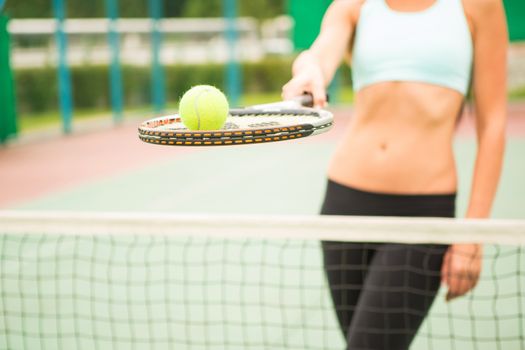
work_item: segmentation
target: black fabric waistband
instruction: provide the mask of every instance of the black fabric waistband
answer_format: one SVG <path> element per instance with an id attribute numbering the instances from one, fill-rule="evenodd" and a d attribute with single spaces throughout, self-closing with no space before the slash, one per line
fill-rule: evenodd
<path id="1" fill-rule="evenodd" d="M 455 217 L 455 208 L 456 194 L 394 194 L 371 192 L 361 190 L 345 186 L 328 179 L 325 197 L 321 211 L 322 215 L 352 215 L 375 216 L 403 216 L 426 217 Z"/>

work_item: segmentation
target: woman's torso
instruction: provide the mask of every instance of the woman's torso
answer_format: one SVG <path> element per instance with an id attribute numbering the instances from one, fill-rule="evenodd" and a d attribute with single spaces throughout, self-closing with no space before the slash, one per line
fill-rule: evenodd
<path id="1" fill-rule="evenodd" d="M 463 104 L 464 96 L 461 92 L 447 87 L 425 82 L 400 80 L 376 82 L 360 89 L 356 94 L 354 116 L 330 163 L 328 174 L 331 179 L 342 184 L 365 190 L 387 193 L 412 193 L 417 194 L 440 193 L 451 193 L 456 191 L 457 182 L 452 143 L 457 118 Z M 392 0 L 387 3 L 393 10 L 416 11 L 410 15 L 419 15 L 418 11 L 423 11 L 435 5 L 433 0 L 417 3 L 415 9 L 408 1 L 403 3 L 398 0 Z M 359 15 L 360 6 L 356 11 L 357 19 Z M 460 0 L 435 0 L 439 1 L 462 1 Z M 471 27 L 468 22 L 469 32 Z"/>

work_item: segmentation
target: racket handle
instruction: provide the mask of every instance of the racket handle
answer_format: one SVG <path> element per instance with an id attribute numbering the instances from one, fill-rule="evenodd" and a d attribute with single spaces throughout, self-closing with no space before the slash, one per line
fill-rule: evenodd
<path id="1" fill-rule="evenodd" d="M 299 104 L 304 107 L 313 107 L 314 105 L 313 95 L 311 93 L 305 92 L 304 94 L 293 99 L 295 101 Z M 329 96 L 327 93 L 326 98 L 326 102 L 329 102 Z"/>

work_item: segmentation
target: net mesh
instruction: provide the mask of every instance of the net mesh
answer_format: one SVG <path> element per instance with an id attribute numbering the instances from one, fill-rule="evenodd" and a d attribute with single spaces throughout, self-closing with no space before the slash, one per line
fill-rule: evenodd
<path id="1" fill-rule="evenodd" d="M 440 289 L 412 344 L 411 349 L 525 349 L 525 223 L 517 221 L 467 221 L 443 219 L 347 218 L 324 217 L 256 218 L 181 217 L 165 215 L 0 213 L 0 349 L 344 349 L 345 341 L 335 309 L 356 312 L 357 307 L 348 300 L 331 299 L 334 290 L 365 290 L 369 295 L 385 289 L 403 296 L 400 308 L 368 307 L 365 311 L 374 313 L 389 324 L 386 330 L 377 324 L 353 325 L 350 332 L 370 334 L 372 339 L 382 339 L 382 344 L 366 344 L 361 347 L 392 349 L 397 335 L 409 336 L 412 315 L 422 313 L 412 302 L 429 291 L 412 289 L 410 280 L 427 269 L 430 259 L 427 254 L 419 268 L 405 260 L 398 265 L 390 264 L 382 266 L 389 277 L 399 270 L 404 277 L 387 284 L 385 274 L 379 285 L 327 284 L 327 271 L 371 273 L 362 248 L 376 252 L 411 247 L 410 257 L 416 256 L 421 243 L 430 243 L 439 250 L 442 244 L 461 242 L 484 242 L 482 276 L 475 290 L 466 296 L 448 303 L 444 302 L 446 289 Z M 323 248 L 341 252 L 341 244 L 354 252 L 335 264 L 323 262 Z M 333 245 L 334 240 L 345 243 Z"/>

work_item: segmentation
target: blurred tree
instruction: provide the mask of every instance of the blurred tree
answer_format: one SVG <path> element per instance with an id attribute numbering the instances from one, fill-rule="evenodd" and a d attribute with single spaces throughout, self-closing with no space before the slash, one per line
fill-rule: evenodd
<path id="1" fill-rule="evenodd" d="M 19 1 L 7 0 L 5 7 L 5 11 L 13 18 L 39 18 L 52 17 L 52 8 L 50 0 L 29 0 Z"/>
<path id="2" fill-rule="evenodd" d="M 78 1 L 70 1 L 66 1 L 67 8 L 67 12 L 66 12 L 69 17 L 77 18 L 79 17 L 90 18 L 105 17 L 105 5 L 104 0 Z"/>
<path id="3" fill-rule="evenodd" d="M 48 18 L 53 16 L 51 4 L 49 0 L 25 0 L 21 1 L 11 0 L 7 0 L 5 11 L 15 18 Z M 105 17 L 105 0 L 92 0 L 88 1 L 82 0 L 67 0 L 67 11 L 68 17 L 84 18 Z M 148 0 L 121 0 L 119 5 L 122 17 L 148 17 L 147 2 Z M 166 17 L 181 17 L 187 3 L 194 2 L 185 0 L 164 0 L 164 12 Z M 198 11 L 206 11 L 206 6 L 202 6 Z M 205 1 L 201 1 L 201 5 L 206 5 Z"/>
<path id="4" fill-rule="evenodd" d="M 286 0 L 252 0 L 248 1 L 238 0 L 239 15 L 244 16 L 249 16 L 259 18 L 268 18 L 277 16 L 286 12 Z M 223 0 L 192 0 L 186 2 L 182 12 L 183 16 L 190 17 L 215 17 L 222 16 L 222 4 Z"/>
<path id="5" fill-rule="evenodd" d="M 182 15 L 185 17 L 215 17 L 222 16 L 222 0 L 192 0 L 186 2 L 183 8 Z"/>
<path id="6" fill-rule="evenodd" d="M 223 12 L 222 7 L 222 0 L 164 0 L 164 13 L 166 17 L 215 17 L 222 16 Z M 13 18 L 47 18 L 52 17 L 51 5 L 49 0 L 7 0 L 5 11 L 10 14 Z M 276 16 L 285 13 L 287 0 L 238 0 L 239 12 L 240 16 L 250 16 L 258 18 L 267 18 Z M 84 18 L 105 17 L 105 0 L 67 0 L 67 11 L 68 17 Z M 122 17 L 148 17 L 147 4 L 147 0 L 120 0 L 120 12 Z"/>
<path id="7" fill-rule="evenodd" d="M 269 18 L 284 14 L 287 12 L 287 0 L 279 0 L 245 1 L 239 0 L 239 11 L 241 16 L 249 16 L 259 18 Z"/>
<path id="8" fill-rule="evenodd" d="M 183 0 L 166 0 L 164 3 L 164 13 L 166 17 L 180 17 L 182 16 L 182 12 L 186 3 L 191 1 Z"/>

